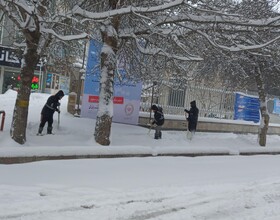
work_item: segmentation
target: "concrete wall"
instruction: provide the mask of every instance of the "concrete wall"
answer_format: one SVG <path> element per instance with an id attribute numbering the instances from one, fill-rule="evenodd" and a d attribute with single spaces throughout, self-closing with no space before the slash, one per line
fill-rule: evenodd
<path id="1" fill-rule="evenodd" d="M 252 122 L 228 120 L 218 119 L 214 119 L 200 118 L 198 122 L 197 129 L 197 131 L 202 132 L 223 132 L 244 133 L 257 133 L 259 125 Z M 166 130 L 186 130 L 187 128 L 187 122 L 185 118 L 183 117 L 172 118 L 165 117 L 165 124 L 163 125 L 163 129 Z M 280 135 L 280 124 L 272 124 L 274 125 L 270 125 L 268 130 L 268 134 L 275 134 Z M 141 126 L 148 127 L 147 124 L 149 124 L 149 115 L 140 115 L 139 120 L 139 125 Z"/>

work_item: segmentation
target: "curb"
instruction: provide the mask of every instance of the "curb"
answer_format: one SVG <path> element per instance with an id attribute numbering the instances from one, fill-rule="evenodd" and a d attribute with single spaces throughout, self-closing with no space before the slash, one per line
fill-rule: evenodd
<path id="1" fill-rule="evenodd" d="M 60 160 L 79 159 L 90 159 L 90 158 L 94 159 L 107 158 L 116 158 L 135 157 L 149 157 L 153 155 L 149 154 L 134 154 L 136 155 L 130 154 L 126 154 L 128 155 L 75 155 L 61 156 L 35 156 L 15 157 L 0 157 L 0 164 L 14 164 L 25 163 L 41 161 L 48 160 Z"/>
<path id="2" fill-rule="evenodd" d="M 164 157 L 162 156 L 169 157 L 190 157 L 213 156 L 243 156 L 266 155 L 278 155 L 280 154 L 280 150 L 278 151 L 271 151 L 241 152 L 233 154 L 229 152 L 209 152 L 205 153 L 201 152 L 176 153 L 169 153 L 147 154 L 117 154 L 85 155 L 70 155 L 64 156 L 66 155 L 52 156 L 32 156 L 4 157 L 0 157 L 0 164 L 14 164 L 27 163 L 48 160 L 59 160 L 82 159 L 98 159 L 105 158 L 103 159 L 110 158 L 118 158 L 141 157 Z"/>

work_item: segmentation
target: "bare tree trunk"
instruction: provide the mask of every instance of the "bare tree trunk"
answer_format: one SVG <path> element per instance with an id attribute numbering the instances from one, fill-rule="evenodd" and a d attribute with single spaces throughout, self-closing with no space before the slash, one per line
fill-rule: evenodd
<path id="1" fill-rule="evenodd" d="M 266 95 L 264 89 L 264 85 L 262 77 L 262 73 L 260 68 L 258 64 L 256 64 L 255 78 L 256 80 L 258 91 L 260 103 L 261 121 L 260 126 L 258 132 L 258 137 L 259 145 L 264 147 L 265 145 L 266 147 L 266 138 L 269 124 L 269 120 L 270 118 L 267 109 Z"/>
<path id="2" fill-rule="evenodd" d="M 20 80 L 20 88 L 19 88 L 15 105 L 10 133 L 11 138 L 20 144 L 24 144 L 26 141 L 26 131 L 28 114 L 29 100 L 31 91 L 31 87 L 32 79 L 34 76 L 35 67 L 39 60 L 39 56 L 37 52 L 39 38 L 38 34 L 31 33 L 29 36 L 35 35 L 27 41 L 27 50 L 24 55 L 24 64 L 21 70 L 20 75 L 21 79 Z"/>
<path id="3" fill-rule="evenodd" d="M 105 21 L 101 31 L 103 46 L 101 53 L 101 74 L 100 85 L 99 102 L 99 106 L 96 121 L 95 132 L 94 134 L 96 142 L 102 145 L 110 145 L 110 137 L 112 121 L 113 113 L 113 89 L 114 74 L 117 68 L 117 58 L 116 54 L 118 50 L 118 35 L 117 35 L 120 19 L 118 16 L 114 16 L 111 20 Z M 118 3 L 122 4 L 122 1 L 116 0 L 109 0 L 109 7 L 112 9 L 116 9 Z"/>
<path id="4" fill-rule="evenodd" d="M 115 65 L 115 54 L 109 54 L 107 53 L 110 46 L 105 43 L 113 43 L 112 42 L 104 42 L 103 48 L 101 54 L 101 74 L 100 85 L 99 102 L 99 106 L 96 121 L 95 132 L 94 136 L 96 142 L 102 145 L 110 145 L 110 136 L 112 120 L 113 114 L 112 116 L 113 108 L 113 88 L 114 72 L 116 68 Z"/>
<path id="5" fill-rule="evenodd" d="M 101 53 L 101 73 L 100 86 L 99 103 L 99 107 L 96 120 L 95 132 L 94 134 L 96 142 L 102 145 L 110 145 L 110 136 L 111 128 L 113 113 L 113 88 L 114 74 L 117 68 L 116 63 L 116 59 L 117 45 L 118 39 L 116 34 L 111 32 L 116 30 L 112 24 L 108 24 L 103 28 L 102 33 L 103 45 Z"/>

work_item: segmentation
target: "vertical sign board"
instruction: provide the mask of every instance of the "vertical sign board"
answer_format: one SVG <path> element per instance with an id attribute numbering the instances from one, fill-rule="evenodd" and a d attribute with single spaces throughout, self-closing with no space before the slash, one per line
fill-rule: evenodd
<path id="1" fill-rule="evenodd" d="M 46 84 L 46 86 L 45 87 L 49 89 L 51 89 L 52 80 L 53 74 L 49 73 L 47 73 Z"/>
<path id="2" fill-rule="evenodd" d="M 114 87 L 114 112 L 113 121 L 116 122 L 124 123 L 129 124 L 138 124 L 139 117 L 140 101 L 142 88 L 142 84 L 140 83 L 134 83 L 130 81 L 123 79 L 122 83 L 118 82 L 118 80 L 115 80 Z M 121 70 L 119 69 L 118 71 L 120 75 L 125 76 L 125 70 Z"/>
<path id="3" fill-rule="evenodd" d="M 98 109 L 99 93 L 99 86 L 100 66 L 100 62 L 99 58 L 101 50 L 101 44 L 96 41 L 91 40 L 88 52 L 87 65 L 85 74 L 84 87 L 84 93 L 82 99 L 81 113 L 81 117 L 94 118 L 96 118 L 97 113 Z"/>
<path id="4" fill-rule="evenodd" d="M 252 121 L 256 123 L 259 122 L 260 118 L 259 108 L 260 108 L 259 98 L 255 96 L 251 96 L 241 93 L 236 93 L 235 99 L 234 114 L 234 120 L 239 120 Z"/>
<path id="5" fill-rule="evenodd" d="M 274 100 L 273 104 L 274 102 L 273 107 L 273 113 L 276 114 L 280 114 L 280 100 L 278 98 L 274 98 L 273 102 Z"/>
<path id="6" fill-rule="evenodd" d="M 63 91 L 65 95 L 68 95 L 69 91 L 68 93 L 69 89 L 69 77 L 61 76 L 60 75 L 59 82 L 59 89 Z"/>
<path id="7" fill-rule="evenodd" d="M 116 79 L 114 79 L 114 85 L 113 112 L 114 110 L 113 118 L 113 122 L 125 123 L 126 124 L 137 124 L 139 117 L 140 99 L 141 95 L 142 85 L 141 83 L 135 83 L 125 80 L 121 83 Z M 96 41 L 91 40 L 89 49 L 85 80 L 84 87 L 84 93 L 82 101 L 81 113 L 81 117 L 96 118 L 97 112 L 98 111 L 100 79 L 100 54 L 102 45 Z M 120 75 L 124 76 L 126 71 L 119 69 L 118 71 Z"/>

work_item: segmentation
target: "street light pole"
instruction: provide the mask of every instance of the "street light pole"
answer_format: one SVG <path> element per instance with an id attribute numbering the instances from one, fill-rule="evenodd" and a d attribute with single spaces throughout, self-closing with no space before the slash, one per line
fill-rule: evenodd
<path id="1" fill-rule="evenodd" d="M 81 88 L 81 80 L 82 82 L 81 78 L 85 72 L 84 66 L 85 62 L 86 47 L 87 43 L 85 40 L 83 55 L 82 66 L 82 67 L 80 71 L 79 70 L 78 81 L 77 97 L 77 101 L 76 105 L 77 103 L 76 115 L 80 116 L 80 104 Z"/>
<path id="2" fill-rule="evenodd" d="M 153 85 L 152 85 L 152 97 L 151 97 L 151 105 L 150 106 L 152 106 L 153 105 L 153 97 L 154 97 L 154 86 L 157 85 L 157 82 L 156 81 L 153 81 Z M 149 117 L 149 121 L 151 121 L 151 113 L 152 113 L 151 109 L 150 109 L 150 117 Z M 150 107 L 151 108 L 151 107 Z"/>
<path id="3" fill-rule="evenodd" d="M 42 68 L 43 62 L 42 64 L 42 60 L 40 57 L 40 71 L 39 69 L 40 77 L 40 88 L 39 89 L 41 93 L 42 91 L 42 81 L 43 83 L 42 77 L 43 79 L 42 74 Z"/>
<path id="4" fill-rule="evenodd" d="M 43 86 L 44 82 L 44 74 L 43 67 L 46 63 L 47 62 L 46 58 L 42 58 L 41 56 L 40 61 L 40 68 L 39 72 L 40 76 L 39 86 L 39 90 L 40 90 L 42 94 L 44 91 L 44 84 Z"/>

